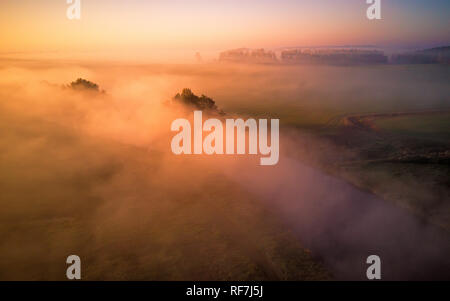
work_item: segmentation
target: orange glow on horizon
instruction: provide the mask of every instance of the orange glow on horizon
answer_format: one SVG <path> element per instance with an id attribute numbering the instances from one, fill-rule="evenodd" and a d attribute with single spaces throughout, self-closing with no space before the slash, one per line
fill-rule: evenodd
<path id="1" fill-rule="evenodd" d="M 198 0 L 188 2 L 170 1 L 103 1 L 82 1 L 82 20 L 75 21 L 66 19 L 67 4 L 63 1 L 42 0 L 38 2 L 27 0 L 18 1 L 4 0 L 0 5 L 0 52 L 56 52 L 69 53 L 88 52 L 95 53 L 101 58 L 105 53 L 120 57 L 172 56 L 171 52 L 182 51 L 217 51 L 240 47 L 261 48 L 273 48 L 299 46 L 379 44 L 383 45 L 398 44 L 444 43 L 448 36 L 448 20 L 440 18 L 442 12 L 430 19 L 430 12 L 424 11 L 423 13 L 387 3 L 383 7 L 383 20 L 376 22 L 369 22 L 365 16 L 366 5 L 364 1 L 351 0 L 338 4 L 334 1 L 279 1 L 244 1 L 210 2 Z"/>

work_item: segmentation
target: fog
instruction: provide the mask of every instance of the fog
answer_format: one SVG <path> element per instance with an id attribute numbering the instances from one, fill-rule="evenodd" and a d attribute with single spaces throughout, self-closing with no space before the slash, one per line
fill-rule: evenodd
<path id="1" fill-rule="evenodd" d="M 284 147 L 284 159 L 273 169 L 253 169 L 247 165 L 239 165 L 231 172 L 230 177 L 256 195 L 275 212 L 279 212 L 292 227 L 304 245 L 309 248 L 332 269 L 336 278 L 343 280 L 367 280 L 364 272 L 367 267 L 366 260 L 369 255 L 378 255 L 382 259 L 383 273 L 383 280 L 440 280 L 449 278 L 450 261 L 446 255 L 450 250 L 450 241 L 448 233 L 422 220 L 389 202 L 357 188 L 335 177 L 326 174 L 298 160 L 296 145 L 303 137 L 291 132 L 281 143 Z"/>
<path id="2" fill-rule="evenodd" d="M 309 166 L 300 148 L 305 142 L 314 154 L 314 147 L 328 148 L 327 143 L 315 138 L 304 141 L 305 137 L 292 128 L 293 118 L 281 119 L 281 162 L 275 167 L 262 167 L 258 165 L 259 156 L 174 156 L 170 148 L 170 124 L 175 119 L 190 116 L 185 108 L 170 103 L 170 99 L 184 88 L 191 88 L 195 93 L 208 95 L 230 116 L 279 117 L 281 108 L 303 112 L 308 125 L 340 112 L 368 112 L 382 107 L 386 110 L 423 109 L 448 107 L 448 68 L 433 65 L 433 72 L 418 74 L 403 67 L 314 67 L 228 65 L 224 64 L 150 65 L 61 61 L 2 60 L 0 70 L 0 183 L 2 191 L 0 198 L 0 279 L 58 279 L 65 274 L 65 257 L 73 253 L 81 255 L 88 264 L 85 272 L 89 279 L 221 280 L 240 272 L 239 265 L 245 266 L 250 257 L 269 279 L 285 279 L 266 263 L 269 251 L 259 231 L 266 231 L 266 211 L 284 226 L 293 231 L 295 238 L 340 279 L 362 279 L 365 275 L 364 256 L 375 254 L 387 257 L 387 279 L 448 278 L 449 237 L 400 209 Z M 78 78 L 85 78 L 99 84 L 105 93 L 73 90 L 65 86 Z"/>

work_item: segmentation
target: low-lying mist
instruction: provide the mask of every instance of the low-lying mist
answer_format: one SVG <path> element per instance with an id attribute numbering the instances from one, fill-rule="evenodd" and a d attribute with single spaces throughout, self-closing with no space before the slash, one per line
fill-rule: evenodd
<path id="1" fill-rule="evenodd" d="M 418 73 L 411 67 L 292 67 L 213 64 L 183 65 L 130 65 L 98 63 L 2 60 L 0 67 L 0 183 L 2 192 L 0 196 L 0 279 L 62 279 L 65 274 L 65 258 L 71 254 L 79 254 L 85 267 L 83 273 L 89 279 L 207 280 L 244 279 L 328 279 L 329 275 L 320 262 L 338 278 L 361 279 L 365 277 L 365 258 L 373 253 L 387 257 L 386 277 L 392 279 L 414 279 L 434 275 L 438 278 L 448 278 L 446 253 L 450 250 L 448 237 L 384 201 L 309 167 L 299 148 L 304 137 L 289 127 L 297 123 L 310 126 L 337 113 L 377 111 L 382 106 L 384 111 L 448 107 L 448 67 L 430 65 Z M 170 99 L 184 88 L 212 97 L 227 114 L 281 119 L 281 124 L 280 163 L 272 168 L 258 165 L 259 156 L 174 156 L 170 148 L 170 124 L 175 119 L 186 116 L 186 108 L 170 104 Z M 86 78 L 100 85 L 105 92 L 73 90 L 66 85 L 78 78 Z M 300 256 L 305 263 L 312 257 L 298 249 L 311 248 L 316 262 L 313 266 L 294 261 Z M 312 138 L 307 141 L 311 153 L 316 147 L 327 148 L 326 143 Z M 304 122 L 293 115 L 296 111 L 304 115 Z"/>

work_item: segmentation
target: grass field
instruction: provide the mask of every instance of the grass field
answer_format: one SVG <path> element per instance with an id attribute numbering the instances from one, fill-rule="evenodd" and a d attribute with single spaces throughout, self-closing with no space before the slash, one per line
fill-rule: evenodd
<path id="1" fill-rule="evenodd" d="M 240 189 L 220 173 L 187 160 L 179 163 L 184 167 L 182 173 L 171 169 L 162 152 L 150 152 L 146 149 L 84 135 L 78 131 L 55 123 L 1 111 L 0 126 L 4 130 L 0 146 L 0 181 L 1 185 L 0 210 L 0 280 L 65 280 L 66 261 L 67 254 L 76 254 L 83 259 L 83 280 L 311 280 L 330 279 L 331 275 L 298 241 L 292 232 L 274 213 L 264 209 L 255 197 Z"/>
<path id="2" fill-rule="evenodd" d="M 277 70 L 273 72 L 279 76 L 272 84 L 262 84 L 256 89 L 264 101 L 224 103 L 229 111 L 248 116 L 277 117 L 285 128 L 295 129 L 308 134 L 308 143 L 304 144 L 301 159 L 330 173 L 343 178 L 360 188 L 370 191 L 411 211 L 424 218 L 450 231 L 450 185 L 449 181 L 450 133 L 450 116 L 448 112 L 450 105 L 450 89 L 447 82 L 450 81 L 450 68 L 446 66 L 416 65 L 412 66 L 347 67 L 299 67 L 295 70 Z M 373 118 L 367 119 L 370 126 L 361 128 L 346 124 L 345 119 L 349 116 L 362 116 L 376 114 L 389 114 L 399 112 L 421 112 L 425 113 L 419 115 Z M 286 89 L 275 88 L 282 83 Z M 267 90 L 277 90 L 276 94 Z M 260 81 L 257 76 L 253 81 Z M 444 113 L 435 114 L 437 110 Z M 431 110 L 434 114 L 426 114 Z"/>
<path id="3" fill-rule="evenodd" d="M 414 138 L 429 139 L 444 143 L 450 141 L 450 113 L 445 114 L 435 115 L 428 115 L 426 114 L 418 116 L 404 116 L 393 118 L 379 119 L 375 121 L 376 126 L 385 131 L 398 135 L 406 136 Z"/>
<path id="4" fill-rule="evenodd" d="M 0 127 L 3 133 L 0 142 L 0 237 L 0 279 L 56 280 L 65 278 L 66 255 L 74 253 L 82 257 L 86 269 L 83 273 L 86 280 L 304 280 L 332 279 L 329 269 L 302 245 L 302 238 L 294 235 L 281 216 L 264 206 L 259 199 L 223 175 L 218 169 L 228 165 L 210 161 L 168 159 L 169 143 L 149 137 L 149 133 L 167 130 L 169 125 L 156 118 L 163 115 L 159 106 L 150 104 L 164 102 L 185 87 L 213 98 L 228 115 L 257 118 L 280 118 L 282 135 L 297 134 L 303 138 L 291 141 L 297 151 L 293 157 L 402 206 L 446 229 L 450 229 L 449 165 L 444 163 L 448 158 L 449 115 L 404 117 L 375 120 L 379 131 L 370 131 L 344 125 L 342 121 L 347 115 L 448 108 L 450 71 L 447 66 L 316 67 L 247 66 L 212 64 L 186 65 L 129 65 L 15 61 L 2 62 L 0 70 Z M 73 95 L 60 87 L 81 76 L 100 84 L 107 92 L 99 96 Z M 424 160 L 419 165 L 417 155 Z"/>

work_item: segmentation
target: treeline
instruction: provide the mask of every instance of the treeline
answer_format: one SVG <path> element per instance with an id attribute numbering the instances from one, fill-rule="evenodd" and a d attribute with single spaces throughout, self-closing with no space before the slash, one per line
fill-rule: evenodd
<path id="1" fill-rule="evenodd" d="M 286 49 L 281 51 L 278 59 L 275 52 L 262 49 L 254 49 L 242 48 L 224 51 L 219 55 L 219 61 L 224 62 L 251 63 L 278 64 L 313 64 L 336 65 L 363 65 L 386 64 L 450 64 L 450 47 L 441 47 L 437 48 L 393 54 L 390 58 L 381 50 L 362 48 L 296 48 Z"/>
<path id="2" fill-rule="evenodd" d="M 392 63 L 397 64 L 450 64 L 450 47 L 438 47 L 440 48 L 435 48 L 424 50 L 398 54 L 392 56 Z"/>
<path id="3" fill-rule="evenodd" d="M 376 50 L 354 49 L 292 49 L 288 50 L 281 51 L 281 60 L 286 63 L 315 64 L 344 65 L 375 64 L 384 64 L 388 63 L 388 57 L 381 51 Z"/>

